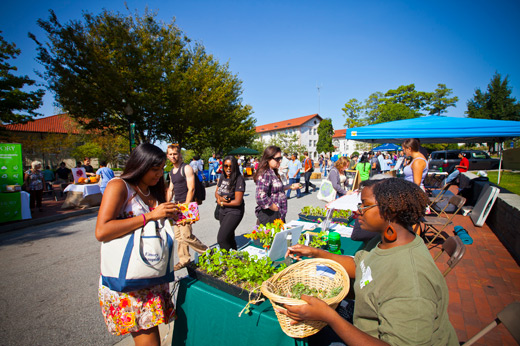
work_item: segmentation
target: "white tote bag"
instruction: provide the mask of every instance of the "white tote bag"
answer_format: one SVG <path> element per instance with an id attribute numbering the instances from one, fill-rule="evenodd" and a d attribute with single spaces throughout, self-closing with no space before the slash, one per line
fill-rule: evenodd
<path id="1" fill-rule="evenodd" d="M 337 192 L 334 188 L 331 181 L 327 179 L 323 179 L 319 190 L 317 196 L 318 199 L 326 202 L 330 202 L 336 199 L 336 196 Z"/>
<path id="2" fill-rule="evenodd" d="M 160 284 L 174 281 L 174 240 L 174 234 L 170 222 L 166 220 L 148 221 L 145 226 L 123 236 L 101 244 L 101 268 L 102 284 L 115 291 L 122 292 L 127 292 L 150 287 Z"/>

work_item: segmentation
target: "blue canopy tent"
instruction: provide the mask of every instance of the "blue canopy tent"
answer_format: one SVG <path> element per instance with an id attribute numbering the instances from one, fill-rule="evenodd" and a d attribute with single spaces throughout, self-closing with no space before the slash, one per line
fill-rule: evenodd
<path id="1" fill-rule="evenodd" d="M 404 139 L 411 138 L 416 138 L 420 139 L 422 143 L 456 143 L 463 142 L 470 143 L 499 142 L 516 137 L 520 137 L 520 121 L 511 121 L 469 118 L 463 118 L 436 116 L 426 116 L 417 118 L 383 123 L 355 128 L 347 129 L 346 134 L 346 139 L 374 143 L 402 143 Z M 502 152 L 500 149 L 500 162 L 498 182 L 500 182 L 500 171 L 502 159 Z"/>
<path id="2" fill-rule="evenodd" d="M 420 138 L 422 143 L 454 143 L 465 142 L 469 143 L 502 142 L 507 139 L 516 137 L 520 137 L 520 121 L 510 121 L 468 118 L 461 118 L 438 116 L 426 116 L 417 118 L 383 123 L 355 128 L 347 129 L 346 134 L 346 139 L 374 143 L 396 143 L 401 144 L 404 139 L 411 138 Z"/>
<path id="3" fill-rule="evenodd" d="M 391 143 L 386 143 L 384 144 L 372 149 L 372 151 L 376 152 L 377 151 L 398 151 L 403 149 L 398 145 Z"/>

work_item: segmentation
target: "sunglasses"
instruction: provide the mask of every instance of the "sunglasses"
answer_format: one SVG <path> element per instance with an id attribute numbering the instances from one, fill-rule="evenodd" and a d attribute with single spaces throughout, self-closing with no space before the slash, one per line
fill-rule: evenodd
<path id="1" fill-rule="evenodd" d="M 278 162 L 281 162 L 283 158 L 281 157 L 277 157 L 275 158 L 271 158 L 274 160 Z"/>
<path id="2" fill-rule="evenodd" d="M 361 206 L 363 205 L 362 203 L 358 203 L 357 206 L 357 213 L 360 215 L 364 215 L 365 211 L 373 207 L 378 206 L 378 204 L 375 204 L 364 207 Z"/>
<path id="3" fill-rule="evenodd" d="M 232 168 L 232 165 L 223 165 L 224 168 Z"/>

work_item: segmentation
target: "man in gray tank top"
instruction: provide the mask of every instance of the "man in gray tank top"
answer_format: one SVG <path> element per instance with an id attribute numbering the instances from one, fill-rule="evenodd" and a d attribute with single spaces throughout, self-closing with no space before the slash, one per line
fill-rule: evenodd
<path id="1" fill-rule="evenodd" d="M 167 192 L 167 201 L 174 199 L 175 203 L 189 203 L 194 201 L 195 183 L 195 176 L 192 167 L 183 163 L 179 145 L 170 144 L 167 149 L 167 158 L 172 162 L 173 167 L 170 173 L 170 183 Z M 192 232 L 192 227 L 191 223 L 183 224 L 173 226 L 175 237 L 178 243 L 178 252 L 179 262 L 175 265 L 174 270 L 180 270 L 190 262 L 191 258 L 189 251 L 189 246 L 201 255 L 208 247 L 201 242 Z"/>

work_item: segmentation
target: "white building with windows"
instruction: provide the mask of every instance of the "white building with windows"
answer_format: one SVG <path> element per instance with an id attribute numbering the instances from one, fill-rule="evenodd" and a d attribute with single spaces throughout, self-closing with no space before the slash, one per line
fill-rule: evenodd
<path id="1" fill-rule="evenodd" d="M 318 134 L 317 130 L 320 123 L 323 119 L 317 114 L 313 114 L 311 115 L 305 116 L 268 124 L 259 126 L 256 127 L 256 132 L 264 143 L 268 143 L 274 137 L 280 134 L 297 135 L 298 140 L 298 144 L 306 147 L 310 157 L 314 159 L 318 158 L 317 148 Z"/>
<path id="2" fill-rule="evenodd" d="M 362 142 L 351 140 L 346 140 L 346 128 L 341 130 L 335 130 L 332 140 L 332 143 L 335 149 L 334 153 L 342 156 L 347 155 L 350 157 L 352 153 L 356 151 L 360 153 L 370 150 L 370 144 Z"/>

